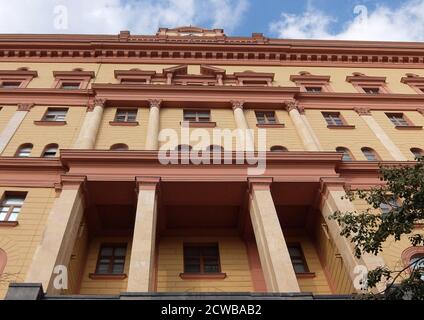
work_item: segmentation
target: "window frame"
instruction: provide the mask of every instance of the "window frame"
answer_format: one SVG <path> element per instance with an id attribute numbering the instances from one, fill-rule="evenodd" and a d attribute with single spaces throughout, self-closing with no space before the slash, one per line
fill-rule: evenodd
<path id="1" fill-rule="evenodd" d="M 412 148 L 410 148 L 410 152 L 414 155 L 414 159 L 419 158 L 420 158 L 424 157 L 424 150 L 420 148 L 414 147 Z M 419 155 L 418 157 L 417 154 L 412 150 L 418 151 Z"/>
<path id="2" fill-rule="evenodd" d="M 61 123 L 62 122 L 66 122 L 66 118 L 68 114 L 69 108 L 48 108 L 44 114 L 41 121 L 44 122 L 48 122 L 52 123 L 57 122 Z M 57 115 L 54 115 L 54 120 L 49 120 L 47 117 L 51 116 L 48 114 L 51 112 L 56 112 L 62 111 L 65 112 L 64 115 L 63 120 L 58 120 L 56 119 L 60 116 Z"/>
<path id="3" fill-rule="evenodd" d="M 103 276 L 120 276 L 125 275 L 125 269 L 126 261 L 128 254 L 128 243 L 102 243 L 99 247 L 96 265 L 94 275 Z M 108 273 L 100 273 L 99 270 L 99 266 L 101 265 L 100 261 L 102 260 L 102 250 L 105 248 L 111 248 L 113 249 L 113 253 L 109 262 L 108 267 Z M 123 268 L 121 273 L 113 273 L 114 261 L 118 259 L 116 258 L 115 254 L 115 250 L 118 249 L 123 249 L 121 248 L 125 248 L 125 255 L 123 256 L 116 256 L 119 257 L 123 257 Z"/>
<path id="4" fill-rule="evenodd" d="M 274 110 L 263 110 L 265 111 L 259 110 L 261 111 L 255 111 L 255 115 L 256 119 L 258 125 L 278 125 L 279 123 L 276 113 Z M 262 114 L 265 121 L 264 122 L 260 122 L 260 115 L 258 114 Z M 270 118 L 274 120 L 270 122 Z M 272 114 L 271 116 L 269 115 Z"/>
<path id="5" fill-rule="evenodd" d="M 15 153 L 14 157 L 19 158 L 27 158 L 31 157 L 31 154 L 34 147 L 32 143 L 27 143 L 20 145 Z M 23 149 L 30 149 L 28 156 L 21 156 L 20 154 L 22 150 Z"/>
<path id="6" fill-rule="evenodd" d="M 348 162 L 351 161 L 355 161 L 355 158 L 349 148 L 340 146 L 338 147 L 336 147 L 336 152 L 341 153 L 343 153 L 343 156 L 342 161 Z M 349 160 L 346 160 L 345 157 L 346 153 L 349 157 Z M 343 152 L 342 152 L 337 149 L 343 149 Z"/>
<path id="7" fill-rule="evenodd" d="M 362 146 L 361 151 L 363 155 L 366 159 L 366 161 L 372 162 L 375 161 L 381 161 L 381 159 L 379 155 L 373 148 L 367 147 L 363 147 Z M 375 158 L 375 160 L 369 160 L 367 156 L 365 154 L 364 149 L 368 150 L 366 151 L 371 151 L 373 154 Z"/>
<path id="8" fill-rule="evenodd" d="M 185 275 L 202 275 L 204 276 L 220 274 L 222 273 L 221 259 L 220 254 L 219 243 L 183 243 L 183 269 Z M 186 248 L 196 248 L 200 249 L 199 262 L 199 272 L 188 272 L 186 266 Z M 217 252 L 217 256 L 212 257 L 217 260 L 217 266 L 218 272 L 205 272 L 204 269 L 205 262 L 204 261 L 207 257 L 201 252 L 206 248 L 215 248 Z"/>
<path id="9" fill-rule="evenodd" d="M 183 112 L 183 122 L 188 123 L 200 123 L 198 124 L 207 123 L 211 123 L 211 110 L 202 109 L 194 110 L 188 109 L 184 109 Z M 199 119 L 203 118 L 198 115 L 201 113 L 206 113 L 209 115 L 207 119 L 207 121 L 202 121 Z M 190 118 L 193 120 L 188 119 L 186 113 L 193 113 L 194 115 L 195 116 Z"/>
<path id="10" fill-rule="evenodd" d="M 18 222 L 18 218 L 22 211 L 23 206 L 24 206 L 27 195 L 27 192 L 12 192 L 6 191 L 3 195 L 0 201 L 0 213 L 5 207 L 9 207 L 8 211 L 7 211 L 5 216 L 4 219 L 0 220 L 0 224 L 12 224 L 16 225 Z M 22 198 L 22 204 L 18 205 L 6 205 L 6 201 L 11 198 Z M 19 212 L 17 213 L 16 218 L 15 220 L 10 220 L 10 216 L 15 212 L 12 211 L 16 208 L 19 208 Z"/>
<path id="11" fill-rule="evenodd" d="M 386 112 L 385 114 L 387 117 L 395 127 L 407 127 L 414 126 L 413 124 L 406 116 L 403 112 Z M 397 118 L 395 117 L 399 117 L 402 119 L 400 120 Z"/>
<path id="12" fill-rule="evenodd" d="M 23 88 L 24 80 L 18 79 L 0 79 L 0 88 L 3 89 L 14 89 Z M 18 86 L 13 86 L 5 87 L 5 83 L 18 83 Z"/>
<path id="13" fill-rule="evenodd" d="M 123 151 L 127 151 L 129 150 L 129 146 L 127 144 L 121 143 L 117 143 L 112 145 L 111 146 L 109 150 L 112 151 L 118 151 L 116 152 Z"/>
<path id="14" fill-rule="evenodd" d="M 46 146 L 43 150 L 41 157 L 44 158 L 57 158 L 58 156 L 59 149 L 59 145 L 55 143 L 54 143 Z M 50 151 L 48 150 L 51 150 L 54 149 L 56 150 L 54 155 L 52 156 L 46 156 L 46 153 Z"/>
<path id="15" fill-rule="evenodd" d="M 327 128 L 332 129 L 354 129 L 357 127 L 354 125 L 349 125 L 345 119 L 340 111 L 322 111 L 321 113 L 327 125 Z"/>
<path id="16" fill-rule="evenodd" d="M 306 259 L 301 243 L 288 243 L 287 246 L 289 253 L 289 254 L 293 268 L 296 274 L 307 274 L 311 273 L 311 272 Z M 296 270 L 294 266 L 296 264 L 293 262 L 293 258 L 291 254 L 290 253 L 290 248 L 296 248 L 300 253 L 300 254 L 297 258 L 301 260 L 302 260 L 302 267 L 303 267 L 305 271 L 301 272 L 296 272 Z"/>
<path id="17" fill-rule="evenodd" d="M 139 109 L 126 109 L 118 108 L 116 111 L 114 119 L 114 122 L 119 123 L 133 123 L 137 122 L 138 110 Z M 120 116 L 119 113 L 125 114 L 124 115 L 124 119 L 123 121 L 118 118 Z M 134 115 L 134 119 L 132 120 L 128 120 L 133 117 Z"/>
<path id="18" fill-rule="evenodd" d="M 280 153 L 289 152 L 288 148 L 280 145 L 275 145 L 270 147 L 270 152 L 276 153 Z"/>

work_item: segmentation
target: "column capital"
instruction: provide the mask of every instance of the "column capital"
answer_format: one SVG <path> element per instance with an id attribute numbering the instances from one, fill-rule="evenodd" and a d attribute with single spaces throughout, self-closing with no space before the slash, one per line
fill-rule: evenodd
<path id="1" fill-rule="evenodd" d="M 234 111 L 237 109 L 241 109 L 243 110 L 245 102 L 246 101 L 240 100 L 232 100 L 231 103 L 232 107 Z"/>
<path id="2" fill-rule="evenodd" d="M 345 191 L 346 181 L 344 178 L 334 177 L 324 177 L 320 179 L 320 193 L 324 199 L 327 198 L 328 194 L 329 191 L 334 190 Z"/>
<path id="3" fill-rule="evenodd" d="M 249 193 L 252 193 L 253 190 L 270 190 L 270 187 L 273 182 L 273 178 L 271 177 L 249 177 L 248 179 L 249 189 Z"/>
<path id="4" fill-rule="evenodd" d="M 35 104 L 33 103 L 21 103 L 17 105 L 19 106 L 18 107 L 17 111 L 29 111 L 33 108 Z"/>
<path id="5" fill-rule="evenodd" d="M 354 111 L 358 113 L 358 115 L 363 116 L 369 116 L 371 115 L 371 111 L 369 107 L 356 107 L 355 106 Z"/>
<path id="6" fill-rule="evenodd" d="M 136 182 L 136 191 L 138 192 L 142 190 L 157 190 L 159 184 L 161 180 L 161 178 L 159 177 L 144 177 L 138 176 L 135 178 Z"/>
<path id="7" fill-rule="evenodd" d="M 420 113 L 424 116 L 424 107 L 422 108 L 417 108 L 416 111 Z"/>
<path id="8" fill-rule="evenodd" d="M 159 108 L 161 107 L 163 101 L 160 99 L 149 99 L 148 101 L 150 108 L 154 107 Z"/>
<path id="9" fill-rule="evenodd" d="M 99 106 L 103 108 L 105 107 L 107 100 L 106 98 L 94 98 L 93 101 L 88 104 L 87 109 L 88 112 L 92 112 L 96 106 Z"/>
<path id="10" fill-rule="evenodd" d="M 62 175 L 61 178 L 62 189 L 77 189 L 83 184 L 87 181 L 87 176 L 81 175 Z"/>
<path id="11" fill-rule="evenodd" d="M 285 108 L 288 112 L 289 112 L 293 110 L 297 110 L 300 114 L 304 114 L 305 110 L 305 108 L 304 107 L 299 105 L 298 101 L 293 100 L 289 100 L 284 102 Z"/>

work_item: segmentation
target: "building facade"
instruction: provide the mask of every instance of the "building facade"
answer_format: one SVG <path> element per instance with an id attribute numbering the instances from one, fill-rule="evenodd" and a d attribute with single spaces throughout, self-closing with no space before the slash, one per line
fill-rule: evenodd
<path id="1" fill-rule="evenodd" d="M 408 239 L 388 242 L 379 256 L 354 257 L 351 243 L 340 235 L 340 227 L 327 217 L 334 212 L 362 210 L 364 202 L 343 200 L 346 190 L 379 186 L 378 164 L 407 164 L 424 153 L 424 44 L 270 39 L 255 33 L 250 37 L 227 37 L 223 31 L 185 27 L 173 29 L 160 29 L 155 36 L 141 36 L 123 32 L 116 36 L 96 35 L 0 35 L 0 298 L 5 297 L 9 283 L 40 283 L 48 295 L 77 295 L 114 296 L 124 293 L 255 293 L 312 293 L 316 295 L 344 295 L 358 292 L 358 265 L 370 269 L 383 264 L 395 269 L 424 253 L 424 248 L 411 248 Z M 216 156 L 217 162 L 195 162 L 195 154 Z M 251 150 L 258 163 L 249 162 L 247 158 L 236 161 L 238 154 L 246 155 Z M 211 139 L 222 133 L 222 139 Z"/>

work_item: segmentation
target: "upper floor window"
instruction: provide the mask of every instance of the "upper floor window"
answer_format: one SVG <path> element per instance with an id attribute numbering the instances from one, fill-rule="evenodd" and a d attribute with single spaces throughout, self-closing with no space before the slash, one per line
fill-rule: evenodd
<path id="1" fill-rule="evenodd" d="M 118 109 L 115 116 L 115 121 L 118 122 L 135 122 L 137 118 L 137 109 L 129 110 Z"/>
<path id="2" fill-rule="evenodd" d="M 404 127 L 410 126 L 410 123 L 406 118 L 403 113 L 387 113 L 386 115 L 395 126 L 399 126 Z"/>
<path id="3" fill-rule="evenodd" d="M 292 244 L 288 246 L 289 253 L 291 260 L 295 273 L 308 273 L 309 269 L 307 265 L 306 260 L 304 256 L 303 251 L 300 245 L 298 244 Z"/>
<path id="4" fill-rule="evenodd" d="M 91 80 L 95 77 L 95 73 L 92 71 L 85 71 L 81 68 L 77 68 L 70 71 L 54 71 L 53 74 L 55 80 L 53 84 L 53 88 L 60 89 L 70 90 L 87 89 Z"/>
<path id="5" fill-rule="evenodd" d="M 42 154 L 42 157 L 45 158 L 53 158 L 57 156 L 58 150 L 58 145 L 56 144 L 50 144 L 46 146 Z"/>
<path id="6" fill-rule="evenodd" d="M 322 90 L 324 89 L 320 86 L 306 86 L 305 88 L 306 92 L 310 92 L 315 93 L 324 91 Z"/>
<path id="7" fill-rule="evenodd" d="M 286 147 L 277 145 L 278 146 L 272 146 L 270 149 L 271 152 L 288 152 L 288 149 Z"/>
<path id="8" fill-rule="evenodd" d="M 22 81 L 0 81 L 0 88 L 9 89 L 20 88 L 22 85 Z"/>
<path id="9" fill-rule="evenodd" d="M 6 193 L 1 203 L 0 208 L 0 221 L 7 222 L 16 222 L 26 197 L 26 194 L 10 194 Z"/>
<path id="10" fill-rule="evenodd" d="M 115 275 L 124 273 L 125 261 L 127 248 L 127 244 L 115 244 L 111 245 L 102 245 L 99 253 L 97 265 L 96 270 L 96 274 L 106 274 Z"/>
<path id="11" fill-rule="evenodd" d="M 24 144 L 19 147 L 17 151 L 15 156 L 18 157 L 30 157 L 33 147 L 33 145 L 28 143 L 29 144 Z"/>
<path id="12" fill-rule="evenodd" d="M 379 161 L 380 159 L 376 152 L 371 148 L 365 147 L 361 149 L 361 150 L 363 154 L 368 161 Z"/>
<path id="13" fill-rule="evenodd" d="M 200 111 L 184 110 L 184 116 L 183 114 L 184 120 L 184 121 L 189 122 L 210 122 L 211 119 L 211 115 L 210 111 L 206 110 L 204 111 Z"/>
<path id="14" fill-rule="evenodd" d="M 257 111 L 255 112 L 258 124 L 276 124 L 278 123 L 276 117 L 275 112 L 273 111 Z"/>
<path id="15" fill-rule="evenodd" d="M 128 146 L 128 145 L 120 143 L 119 144 L 115 144 L 111 146 L 110 150 L 115 151 L 125 151 L 129 149 Z"/>
<path id="16" fill-rule="evenodd" d="M 362 87 L 362 91 L 363 89 L 364 93 L 369 94 L 380 94 L 381 92 L 380 88 L 378 87 Z"/>
<path id="17" fill-rule="evenodd" d="M 342 147 L 337 147 L 335 151 L 343 154 L 343 156 L 342 160 L 345 161 L 353 161 L 353 157 L 351 153 L 348 148 Z"/>
<path id="18" fill-rule="evenodd" d="M 387 197 L 384 202 L 381 202 L 379 207 L 382 214 L 385 215 L 386 215 L 392 211 L 393 209 L 398 207 L 398 203 L 397 200 L 392 197 Z"/>
<path id="19" fill-rule="evenodd" d="M 413 154 L 415 158 L 420 158 L 424 157 L 424 151 L 422 149 L 418 148 L 411 148 L 410 150 L 412 154 Z"/>
<path id="20" fill-rule="evenodd" d="M 68 110 L 69 109 L 57 108 L 48 108 L 47 112 L 46 113 L 43 118 L 43 121 L 62 122 L 65 121 Z"/>
<path id="21" fill-rule="evenodd" d="M 357 90 L 357 91 L 361 93 L 372 94 L 370 95 L 385 93 L 390 93 L 389 89 L 387 86 L 386 77 L 376 76 L 369 76 L 359 72 L 354 72 L 352 76 L 347 76 L 346 81 L 351 83 Z"/>
<path id="22" fill-rule="evenodd" d="M 411 257 L 410 262 L 411 267 L 409 268 L 414 271 L 420 270 L 418 271 L 420 271 L 422 275 L 421 279 L 424 281 L 424 254 L 418 253 L 420 254 L 416 254 Z"/>
<path id="23" fill-rule="evenodd" d="M 184 273 L 205 274 L 221 273 L 219 251 L 218 244 L 199 245 L 185 244 L 184 247 Z"/>
<path id="24" fill-rule="evenodd" d="M 327 125 L 332 126 L 344 126 L 345 124 L 345 123 L 339 112 L 324 112 L 322 113 L 327 123 Z"/>
<path id="25" fill-rule="evenodd" d="M 82 82 L 61 82 L 61 86 L 60 87 L 61 89 L 70 90 L 75 90 L 80 89 L 81 83 Z"/>

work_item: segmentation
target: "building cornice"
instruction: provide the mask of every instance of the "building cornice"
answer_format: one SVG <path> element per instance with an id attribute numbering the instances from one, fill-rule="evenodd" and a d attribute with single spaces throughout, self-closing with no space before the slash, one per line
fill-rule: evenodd
<path id="1" fill-rule="evenodd" d="M 122 63 L 185 63 L 228 65 L 306 65 L 333 66 L 337 65 L 357 67 L 369 66 L 387 68 L 421 68 L 424 64 L 424 43 L 347 41 L 315 40 L 298 40 L 272 39 L 256 34 L 251 37 L 231 37 L 225 36 L 209 37 L 187 36 L 154 36 L 132 35 L 126 32 L 125 36 L 119 35 L 50 35 L 6 34 L 0 35 L 0 61 L 46 61 Z"/>

